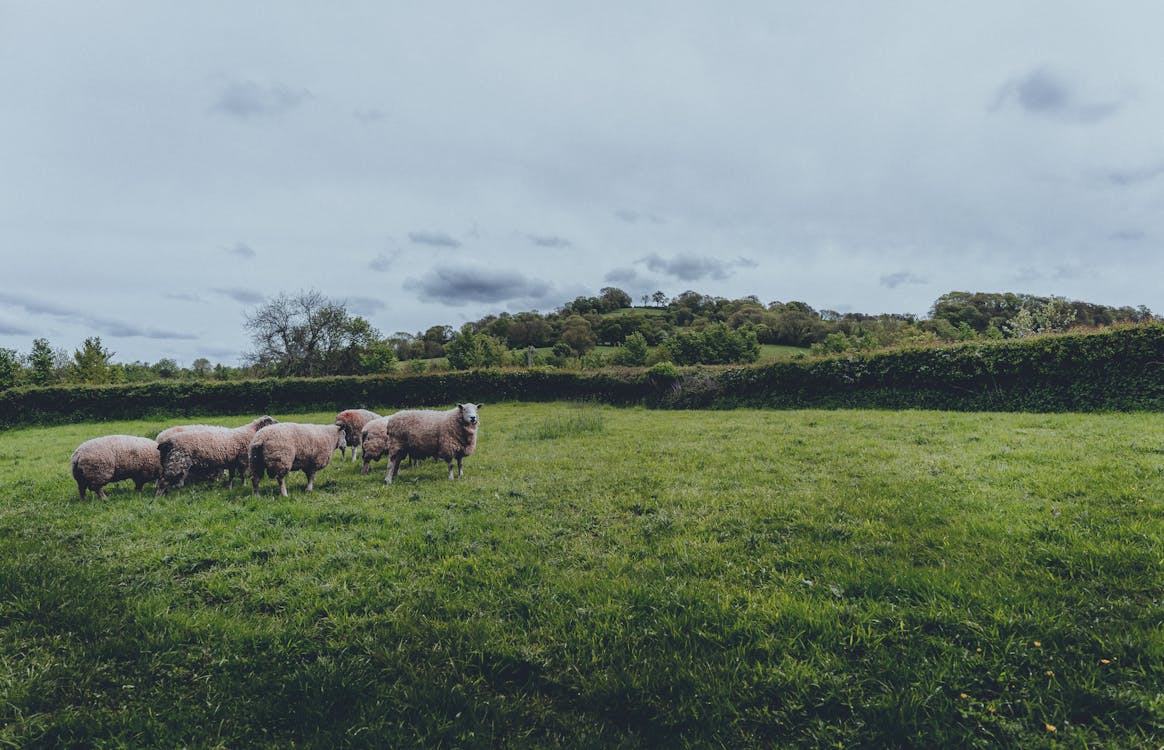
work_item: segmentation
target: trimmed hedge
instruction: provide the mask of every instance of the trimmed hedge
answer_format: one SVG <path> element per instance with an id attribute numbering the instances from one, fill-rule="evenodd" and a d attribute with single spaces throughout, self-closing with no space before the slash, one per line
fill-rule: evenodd
<path id="1" fill-rule="evenodd" d="M 524 370 L 483 370 L 427 375 L 399 375 L 239 381 L 185 381 L 113 386 L 79 386 L 13 389 L 0 393 L 0 427 L 167 416 L 282 413 L 365 407 L 375 409 L 447 405 L 466 400 L 485 403 L 506 401 L 589 400 L 615 404 L 643 404 L 660 408 L 912 408 L 958 410 L 1037 411 L 1154 410 L 1164 409 L 1164 324 L 1143 325 L 1012 341 L 898 350 L 871 354 L 734 367 L 683 368 L 673 374 L 633 369 L 578 373 L 539 368 Z"/>
<path id="2" fill-rule="evenodd" d="M 658 404 L 677 408 L 727 408 L 741 406 L 775 408 L 908 408 L 976 411 L 1098 411 L 1161 410 L 1164 406 L 1164 324 L 1150 324 L 1099 331 L 995 342 L 976 342 L 937 348 L 913 348 L 871 354 L 686 373 L 680 385 Z"/>

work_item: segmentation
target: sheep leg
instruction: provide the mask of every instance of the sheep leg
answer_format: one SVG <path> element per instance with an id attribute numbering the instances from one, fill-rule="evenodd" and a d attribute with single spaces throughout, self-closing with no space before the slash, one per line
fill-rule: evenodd
<path id="1" fill-rule="evenodd" d="M 106 500 L 107 496 L 102 487 L 97 487 L 96 489 L 99 499 Z"/>
<path id="2" fill-rule="evenodd" d="M 280 488 L 281 495 L 284 497 L 288 497 L 288 492 L 286 486 L 286 474 L 281 474 L 278 479 Z"/>
<path id="3" fill-rule="evenodd" d="M 454 477 L 453 460 L 454 459 L 450 458 L 446 460 L 448 468 L 448 479 L 453 481 Z"/>
<path id="4" fill-rule="evenodd" d="M 370 471 L 370 466 L 371 460 L 366 456 L 364 456 L 363 466 L 361 470 L 361 475 L 367 475 Z"/>
<path id="5" fill-rule="evenodd" d="M 80 497 L 80 501 L 83 502 L 86 500 L 86 485 L 78 481 L 78 489 Z"/>
<path id="6" fill-rule="evenodd" d="M 259 485 L 262 474 L 261 471 L 257 473 L 253 473 L 251 478 L 252 482 L 253 495 L 257 497 L 259 494 Z"/>
<path id="7" fill-rule="evenodd" d="M 315 473 L 314 471 L 306 471 L 307 480 L 307 484 L 306 491 L 313 491 L 313 485 L 314 481 Z"/>
<path id="8" fill-rule="evenodd" d="M 399 466 L 402 456 L 399 454 L 393 457 L 390 455 L 386 474 L 385 483 L 391 483 L 395 474 L 398 472 Z"/>
<path id="9" fill-rule="evenodd" d="M 456 458 L 458 477 L 463 477 L 462 457 L 458 456 Z"/>

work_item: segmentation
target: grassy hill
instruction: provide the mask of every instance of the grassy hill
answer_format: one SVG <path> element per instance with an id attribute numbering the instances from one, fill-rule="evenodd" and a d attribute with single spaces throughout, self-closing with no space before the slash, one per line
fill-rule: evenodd
<path id="1" fill-rule="evenodd" d="M 160 499 L 117 485 L 106 502 L 79 503 L 66 464 L 73 446 L 99 433 L 151 434 L 171 423 L 163 419 L 0 432 L 5 501 L 0 507 L 0 747 L 575 747 L 694 746 L 1155 747 L 1164 742 L 1164 645 L 1159 594 L 1164 588 L 1164 428 L 1156 414 L 964 414 L 912 411 L 652 411 L 564 403 L 486 405 L 480 443 L 461 480 L 449 483 L 442 463 L 408 467 L 391 487 L 336 459 L 308 495 L 298 473 L 284 499 L 268 479 L 255 499 L 248 488 L 195 485 Z M 332 413 L 276 415 L 301 421 L 330 422 Z"/>

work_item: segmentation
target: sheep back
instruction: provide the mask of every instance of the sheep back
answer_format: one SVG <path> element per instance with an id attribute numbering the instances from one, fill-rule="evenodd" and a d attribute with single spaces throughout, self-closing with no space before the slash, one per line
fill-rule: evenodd
<path id="1" fill-rule="evenodd" d="M 463 458 L 472 455 L 476 447 L 479 424 L 477 412 L 478 404 L 464 403 L 446 411 L 418 410 L 407 410 L 398 412 L 388 417 L 387 422 L 389 466 L 386 481 L 390 482 L 399 466 L 400 460 L 406 456 L 413 459 L 434 458 L 445 460 L 449 466 L 449 477 L 453 476 L 452 461 L 456 461 L 459 469 Z"/>
<path id="2" fill-rule="evenodd" d="M 344 430 L 347 446 L 352 448 L 351 460 L 355 461 L 355 447 L 362 445 L 362 431 L 367 423 L 381 416 L 377 413 L 364 409 L 347 409 L 336 415 L 335 424 L 340 426 Z M 344 454 L 342 448 L 341 458 Z"/>
<path id="3" fill-rule="evenodd" d="M 212 476 L 226 469 L 231 486 L 236 473 L 240 478 L 244 476 L 248 462 L 248 448 L 254 435 L 268 426 L 277 424 L 277 420 L 266 415 L 239 427 L 232 428 L 208 425 L 187 425 L 168 429 L 159 434 L 158 449 L 161 456 L 162 476 L 157 494 L 162 494 L 171 486 L 181 486 L 187 478 Z"/>
<path id="4" fill-rule="evenodd" d="M 149 438 L 125 435 L 110 435 L 87 440 L 78 446 L 71 456 L 70 462 L 72 475 L 77 482 L 80 499 L 85 500 L 86 489 L 93 489 L 101 499 L 105 499 L 104 485 L 131 478 L 135 483 L 136 489 L 140 490 L 146 482 L 157 480 L 161 475 L 161 465 L 156 441 Z"/>
<path id="5" fill-rule="evenodd" d="M 279 480 L 282 494 L 286 495 L 285 478 L 292 471 L 304 471 L 308 477 L 308 490 L 312 490 L 314 473 L 328 465 L 335 450 L 346 445 L 344 430 L 338 425 L 324 425 L 283 422 L 263 429 L 256 433 L 249 446 L 249 460 L 253 492 L 258 495 L 258 483 L 265 472 L 270 478 Z"/>

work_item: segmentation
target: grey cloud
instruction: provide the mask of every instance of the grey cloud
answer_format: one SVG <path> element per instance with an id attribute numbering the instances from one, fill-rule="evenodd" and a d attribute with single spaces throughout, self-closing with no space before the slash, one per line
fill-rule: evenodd
<path id="1" fill-rule="evenodd" d="M 913 285 L 917 285 L 927 283 L 926 279 L 908 271 L 901 271 L 889 274 L 882 275 L 879 282 L 881 286 L 893 289 L 904 284 Z"/>
<path id="2" fill-rule="evenodd" d="M 0 335 L 32 335 L 32 330 L 12 324 L 0 321 Z"/>
<path id="3" fill-rule="evenodd" d="M 1079 85 L 1062 74 L 1045 67 L 1040 67 L 1005 84 L 997 96 L 992 109 L 996 111 L 1012 105 L 1030 115 L 1083 123 L 1097 122 L 1113 115 L 1123 107 L 1124 102 L 1119 100 L 1103 101 L 1085 98 L 1079 91 Z"/>
<path id="4" fill-rule="evenodd" d="M 1136 229 L 1125 229 L 1114 232 L 1109 235 L 1109 239 L 1124 242 L 1137 242 L 1146 239 L 1147 235 L 1144 231 Z"/>
<path id="5" fill-rule="evenodd" d="M 559 236 L 547 235 L 528 235 L 528 239 L 535 245 L 539 247 L 561 249 L 570 248 L 574 245 L 568 240 Z"/>
<path id="6" fill-rule="evenodd" d="M 353 115 L 356 120 L 364 124 L 374 124 L 386 120 L 388 116 L 384 111 L 376 108 L 368 108 L 366 109 L 358 109 L 353 112 Z"/>
<path id="7" fill-rule="evenodd" d="M 377 298 L 369 297 L 350 297 L 346 299 L 346 305 L 350 312 L 363 316 L 367 316 L 376 313 L 385 309 L 386 305 L 383 301 Z"/>
<path id="8" fill-rule="evenodd" d="M 264 85 L 250 80 L 230 82 L 222 89 L 211 110 L 227 115 L 242 118 L 249 118 L 255 116 L 266 117 L 282 115 L 298 107 L 312 96 L 310 92 L 303 89 L 295 90 L 281 84 Z"/>
<path id="9" fill-rule="evenodd" d="M 92 318 L 87 321 L 89 326 L 100 333 L 116 338 L 144 338 L 166 340 L 193 340 L 199 338 L 195 335 L 179 332 L 147 328 L 124 322 L 110 319 Z"/>
<path id="10" fill-rule="evenodd" d="M 460 267 L 435 269 L 420 279 L 407 279 L 404 288 L 416 290 L 423 299 L 438 301 L 447 305 L 458 306 L 473 302 L 495 303 L 517 299 L 534 299 L 544 297 L 550 290 L 550 284 L 539 280 L 532 280 L 515 271 L 497 271 Z"/>
<path id="11" fill-rule="evenodd" d="M 73 318 L 81 315 L 80 311 L 34 297 L 29 297 L 24 295 L 0 292 L 0 304 L 5 304 L 21 308 L 31 314 L 42 314 L 65 318 Z"/>
<path id="12" fill-rule="evenodd" d="M 636 261 L 644 264 L 651 271 L 668 275 L 684 281 L 697 281 L 707 278 L 718 280 L 728 278 L 735 267 L 755 267 L 755 262 L 746 258 L 738 258 L 734 260 L 723 260 L 711 257 L 681 254 L 671 258 L 664 258 L 656 254 L 652 254 Z"/>
<path id="13" fill-rule="evenodd" d="M 190 302 L 202 302 L 200 295 L 189 293 L 184 293 L 168 292 L 163 295 L 163 298 L 177 301 Z"/>
<path id="14" fill-rule="evenodd" d="M 121 338 L 138 337 L 161 339 L 187 340 L 198 338 L 191 334 L 143 327 L 116 319 L 90 315 L 86 312 L 18 294 L 0 293 L 0 303 L 19 308 L 32 315 L 47 315 L 94 331 L 100 334 Z"/>
<path id="15" fill-rule="evenodd" d="M 1111 170 L 1101 173 L 1100 178 L 1103 183 L 1118 187 L 1131 187 L 1154 180 L 1164 175 L 1164 162 L 1135 169 L 1117 170 Z"/>
<path id="16" fill-rule="evenodd" d="M 422 231 L 417 232 L 410 232 L 408 236 L 410 241 L 415 244 L 420 244 L 438 247 L 456 248 L 461 246 L 461 242 L 450 235 L 442 232 Z"/>
<path id="17" fill-rule="evenodd" d="M 642 221 L 654 224 L 664 224 L 665 220 L 654 214 L 623 208 L 614 211 L 614 216 L 623 222 L 634 224 Z"/>
<path id="18" fill-rule="evenodd" d="M 604 277 L 604 281 L 632 285 L 648 286 L 652 284 L 649 279 L 644 279 L 634 268 L 616 268 L 608 272 Z"/>
<path id="19" fill-rule="evenodd" d="M 258 256 L 253 248 L 246 244 L 241 242 L 239 242 L 231 247 L 226 249 L 227 253 L 246 259 L 252 259 Z"/>
<path id="20" fill-rule="evenodd" d="M 253 290 L 240 288 L 216 288 L 212 290 L 218 294 L 243 304 L 256 304 L 265 301 L 265 295 Z"/>
<path id="21" fill-rule="evenodd" d="M 373 260 L 368 263 L 368 267 L 372 270 L 382 272 L 390 271 L 400 256 L 400 252 L 398 251 L 389 254 L 381 252 Z"/>

